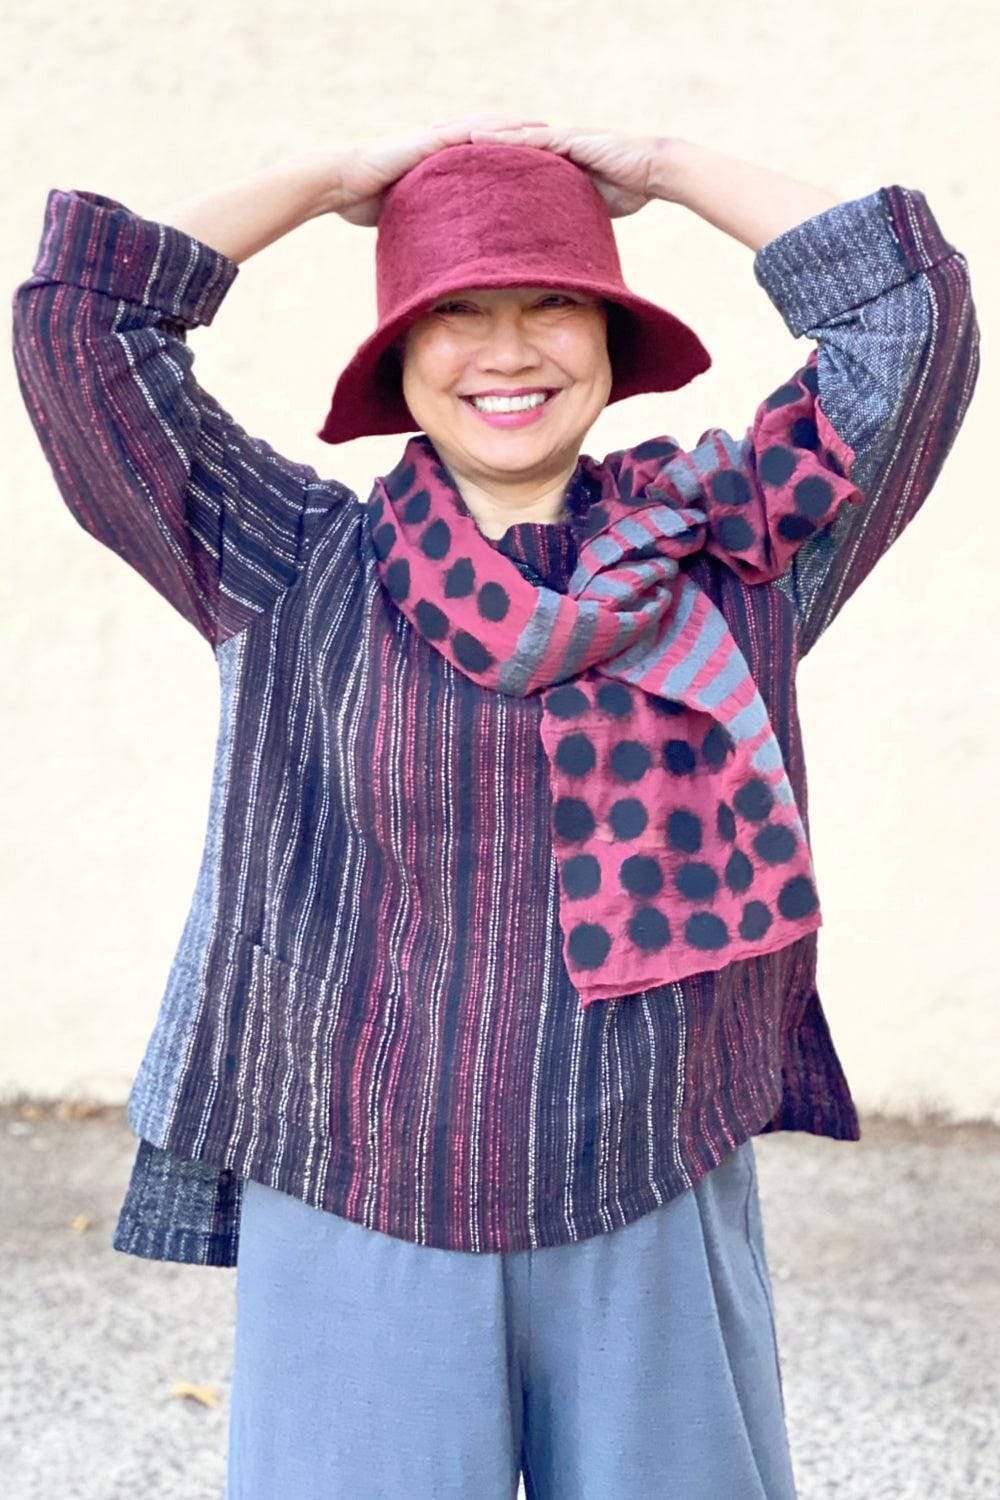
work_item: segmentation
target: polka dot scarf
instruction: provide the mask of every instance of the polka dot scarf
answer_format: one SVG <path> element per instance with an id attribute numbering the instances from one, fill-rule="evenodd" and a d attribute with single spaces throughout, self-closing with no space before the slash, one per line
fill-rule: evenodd
<path id="1" fill-rule="evenodd" d="M 426 434 L 411 437 L 395 470 L 376 483 L 366 514 L 383 587 L 415 628 L 460 671 L 485 687 L 512 695 L 541 694 L 540 737 L 550 762 L 553 847 L 559 869 L 564 958 L 582 1003 L 621 996 L 783 947 L 822 925 L 810 851 L 779 746 L 751 672 L 717 607 L 680 567 L 681 560 L 704 549 L 725 560 L 748 583 L 776 578 L 806 535 L 831 518 L 844 498 L 860 499 L 835 456 L 854 457 L 822 417 L 828 453 L 771 445 L 753 491 L 738 469 L 722 470 L 711 513 L 684 506 L 661 457 L 648 483 L 650 443 L 597 462 L 583 454 L 567 492 L 580 527 L 578 561 L 565 594 L 534 584 L 483 536 Z M 808 385 L 785 387 L 774 422 L 784 432 L 807 411 L 815 421 Z"/>

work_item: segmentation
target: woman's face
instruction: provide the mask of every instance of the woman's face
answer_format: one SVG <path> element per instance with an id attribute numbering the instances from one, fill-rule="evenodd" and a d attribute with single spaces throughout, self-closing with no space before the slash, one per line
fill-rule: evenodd
<path id="1" fill-rule="evenodd" d="M 585 435 L 607 402 L 613 380 L 607 345 L 607 312 L 602 300 L 576 291 L 534 287 L 454 291 L 442 297 L 407 330 L 401 345 L 404 396 L 415 423 L 430 437 L 443 461 L 453 471 L 485 485 L 550 478 L 575 465 Z M 517 393 L 546 392 L 544 404 L 519 419 L 496 420 L 494 413 L 478 411 L 469 398 L 486 393 Z"/>

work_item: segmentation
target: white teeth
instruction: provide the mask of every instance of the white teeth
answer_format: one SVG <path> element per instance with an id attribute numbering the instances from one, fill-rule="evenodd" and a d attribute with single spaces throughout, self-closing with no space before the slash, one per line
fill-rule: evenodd
<path id="1" fill-rule="evenodd" d="M 470 399 L 477 409 L 486 412 L 509 412 L 525 410 L 541 405 L 547 398 L 545 393 L 541 392 L 527 395 L 512 397 L 490 396 L 481 397 L 475 396 Z"/>

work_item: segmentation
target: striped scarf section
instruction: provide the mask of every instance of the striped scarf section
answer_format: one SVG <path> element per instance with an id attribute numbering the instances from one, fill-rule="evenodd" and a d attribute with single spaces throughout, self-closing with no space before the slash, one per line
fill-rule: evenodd
<path id="1" fill-rule="evenodd" d="M 831 454 L 850 454 L 811 401 L 808 368 L 784 394 L 780 428 L 787 433 L 796 402 L 821 420 L 830 454 L 787 449 L 792 471 L 769 449 L 770 478 L 752 487 L 734 471 L 713 502 L 711 527 L 705 511 L 686 505 L 661 465 L 654 481 L 643 481 L 632 449 L 599 463 L 583 454 L 566 493 L 585 497 L 577 565 L 565 594 L 534 584 L 484 537 L 427 434 L 412 436 L 394 470 L 376 481 L 366 513 L 381 582 L 392 600 L 429 645 L 482 687 L 513 695 L 541 694 L 540 734 L 550 769 L 553 850 L 559 865 L 563 955 L 581 1003 L 619 997 L 787 946 L 822 924 L 810 850 L 776 735 L 748 665 L 713 600 L 681 570 L 681 560 L 707 549 L 750 583 L 779 577 L 796 548 L 848 500 L 861 498 Z"/>

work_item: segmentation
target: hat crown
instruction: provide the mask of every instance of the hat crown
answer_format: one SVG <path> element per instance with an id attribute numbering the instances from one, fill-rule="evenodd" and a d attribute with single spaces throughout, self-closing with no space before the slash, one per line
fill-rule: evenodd
<path id="1" fill-rule="evenodd" d="M 423 287 L 435 286 L 439 296 L 442 281 L 454 276 L 453 286 L 572 283 L 575 279 L 623 283 L 618 250 L 607 205 L 585 172 L 554 152 L 535 147 L 472 143 L 446 147 L 427 157 L 387 189 L 378 225 L 376 252 L 377 307 L 380 321 L 392 315 L 394 310 L 419 298 Z"/>

